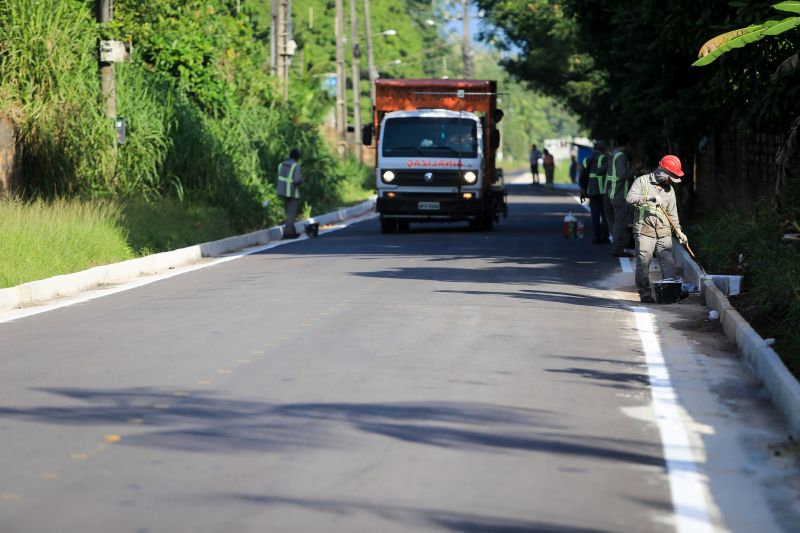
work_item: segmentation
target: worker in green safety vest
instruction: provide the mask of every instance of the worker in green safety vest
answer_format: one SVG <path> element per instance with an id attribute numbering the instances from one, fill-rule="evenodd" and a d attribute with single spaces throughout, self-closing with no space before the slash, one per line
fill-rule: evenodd
<path id="1" fill-rule="evenodd" d="M 579 181 L 582 201 L 588 197 L 593 230 L 593 243 L 598 244 L 609 242 L 609 225 L 604 213 L 605 176 L 607 172 L 609 158 L 606 153 L 607 149 L 606 143 L 598 140 L 594 145 L 592 153 L 583 160 L 581 173 Z"/>
<path id="2" fill-rule="evenodd" d="M 653 255 L 658 258 L 663 278 L 675 278 L 676 267 L 672 249 L 672 234 L 673 228 L 681 244 L 686 244 L 688 240 L 681 230 L 677 209 L 676 197 L 673 185 L 680 182 L 683 175 L 679 158 L 673 155 L 668 155 L 662 158 L 657 169 L 652 173 L 641 176 L 635 180 L 626 197 L 627 203 L 633 207 L 635 212 L 634 238 L 636 245 L 636 259 L 635 282 L 642 303 L 653 303 L 649 279 L 649 270 Z"/>
<path id="3" fill-rule="evenodd" d="M 623 133 L 618 136 L 616 150 L 611 154 L 605 181 L 604 211 L 611 229 L 612 241 L 612 256 L 617 257 L 634 257 L 625 250 L 626 244 L 629 240 L 628 227 L 632 220 L 632 212 L 626 201 L 626 196 L 635 173 L 636 169 L 631 163 L 628 156 L 628 152 L 630 148 L 630 137 Z"/>
<path id="4" fill-rule="evenodd" d="M 277 194 L 283 199 L 286 215 L 286 220 L 283 232 L 283 238 L 297 238 L 300 234 L 296 231 L 295 222 L 299 208 L 300 188 L 304 181 L 301 170 L 299 150 L 295 148 L 290 151 L 289 159 L 282 162 L 278 168 L 278 173 Z"/>

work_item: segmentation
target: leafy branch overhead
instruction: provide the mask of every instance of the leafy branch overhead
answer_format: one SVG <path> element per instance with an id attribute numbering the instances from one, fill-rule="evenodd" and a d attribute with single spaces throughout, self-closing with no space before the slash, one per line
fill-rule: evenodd
<path id="1" fill-rule="evenodd" d="M 736 48 L 740 48 L 769 36 L 775 36 L 800 26 L 800 16 L 792 16 L 779 20 L 770 20 L 743 28 L 724 33 L 706 42 L 701 48 L 698 55 L 699 59 L 693 63 L 693 66 L 704 66 L 711 63 L 724 54 Z M 776 10 L 800 14 L 800 1 L 785 1 L 771 6 Z"/>

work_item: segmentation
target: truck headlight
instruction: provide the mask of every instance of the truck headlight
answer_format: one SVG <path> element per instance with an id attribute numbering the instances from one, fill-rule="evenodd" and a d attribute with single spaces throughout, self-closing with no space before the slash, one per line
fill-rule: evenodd
<path id="1" fill-rule="evenodd" d="M 386 170 L 382 175 L 383 182 L 390 183 L 395 180 L 395 174 L 391 170 Z"/>
<path id="2" fill-rule="evenodd" d="M 468 184 L 474 184 L 477 180 L 477 176 L 475 172 L 471 171 L 467 171 L 463 176 L 464 181 Z"/>

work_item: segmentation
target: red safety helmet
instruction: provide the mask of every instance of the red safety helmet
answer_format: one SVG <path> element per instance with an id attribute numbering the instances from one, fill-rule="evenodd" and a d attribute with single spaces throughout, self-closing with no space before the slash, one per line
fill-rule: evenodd
<path id="1" fill-rule="evenodd" d="M 660 167 L 666 170 L 670 173 L 672 181 L 677 182 L 681 181 L 679 178 L 684 175 L 683 171 L 682 171 L 680 159 L 676 156 L 672 155 L 665 155 L 659 162 L 659 167 Z"/>

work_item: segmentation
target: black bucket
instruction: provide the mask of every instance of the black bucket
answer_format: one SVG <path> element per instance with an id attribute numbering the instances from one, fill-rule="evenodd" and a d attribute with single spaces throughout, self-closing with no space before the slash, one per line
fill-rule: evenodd
<path id="1" fill-rule="evenodd" d="M 680 300 L 682 291 L 682 282 L 679 280 L 662 280 L 654 283 L 655 293 L 655 301 L 659 304 L 671 304 L 676 303 Z"/>

